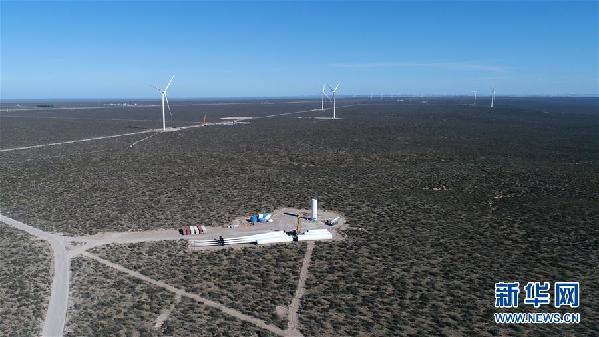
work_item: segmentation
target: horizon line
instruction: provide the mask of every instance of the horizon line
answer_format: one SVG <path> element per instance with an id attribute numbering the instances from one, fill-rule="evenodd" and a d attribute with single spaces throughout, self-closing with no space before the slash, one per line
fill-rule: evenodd
<path id="1" fill-rule="evenodd" d="M 227 100 L 238 99 L 320 99 L 320 94 L 313 94 L 311 95 L 301 95 L 261 96 L 192 96 L 170 97 L 170 100 L 212 100 L 223 99 Z M 152 97 L 38 97 L 34 98 L 0 98 L 0 102 L 11 101 L 26 101 L 49 100 L 145 100 L 159 100 L 158 98 Z M 386 98 L 413 98 L 430 97 L 441 98 L 445 97 L 449 98 L 470 97 L 474 95 L 468 94 L 439 94 L 435 93 L 423 94 L 407 94 L 373 93 L 372 96 L 375 99 L 380 99 L 381 95 Z M 583 98 L 599 98 L 599 93 L 593 94 L 505 94 L 495 96 L 497 97 L 542 97 L 553 98 L 565 97 L 574 98 L 578 97 Z M 370 98 L 372 94 L 339 94 L 337 98 Z M 479 97 L 485 97 L 491 95 L 483 95 L 479 94 Z"/>

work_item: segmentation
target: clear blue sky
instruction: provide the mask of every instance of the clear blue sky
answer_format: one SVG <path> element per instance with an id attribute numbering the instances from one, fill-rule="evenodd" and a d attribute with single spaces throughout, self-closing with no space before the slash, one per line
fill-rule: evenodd
<path id="1" fill-rule="evenodd" d="M 169 97 L 281 96 L 318 94 L 322 83 L 341 81 L 340 93 L 469 94 L 473 89 L 485 94 L 495 85 L 499 94 L 598 94 L 599 5 L 597 1 L 578 2 L 401 2 L 316 2 L 300 3 L 278 2 L 175 2 L 11 2 L 1 1 L 1 93 L 3 98 L 139 98 L 157 96 L 149 84 L 163 86 L 172 73 L 176 75 Z"/>

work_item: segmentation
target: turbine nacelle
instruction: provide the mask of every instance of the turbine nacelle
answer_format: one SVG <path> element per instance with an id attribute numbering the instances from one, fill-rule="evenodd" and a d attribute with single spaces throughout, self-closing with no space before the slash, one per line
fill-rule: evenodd
<path id="1" fill-rule="evenodd" d="M 335 87 L 336 88 L 333 88 L 329 85 L 327 85 L 329 89 L 332 93 L 335 93 L 337 90 L 340 84 L 341 83 L 337 83 Z"/>

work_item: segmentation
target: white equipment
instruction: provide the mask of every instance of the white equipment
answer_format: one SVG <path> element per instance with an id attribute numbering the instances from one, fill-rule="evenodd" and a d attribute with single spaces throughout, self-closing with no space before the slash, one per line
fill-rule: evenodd
<path id="1" fill-rule="evenodd" d="M 477 99 L 477 91 L 475 90 L 471 92 L 475 93 L 474 94 L 474 100 L 473 105 L 476 105 Z"/>
<path id="2" fill-rule="evenodd" d="M 318 220 L 317 211 L 317 199 L 313 199 L 315 198 L 311 199 L 311 208 L 312 206 L 311 213 L 311 221 L 316 221 Z"/>
<path id="3" fill-rule="evenodd" d="M 491 103 L 490 107 L 493 108 L 494 108 L 495 94 L 495 88 L 492 89 Z"/>

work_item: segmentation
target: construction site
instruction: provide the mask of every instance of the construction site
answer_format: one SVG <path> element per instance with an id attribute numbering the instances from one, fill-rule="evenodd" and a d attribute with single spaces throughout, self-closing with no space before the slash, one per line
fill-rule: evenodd
<path id="1" fill-rule="evenodd" d="M 311 210 L 305 209 L 281 208 L 269 213 L 254 213 L 250 215 L 234 219 L 225 229 L 217 228 L 212 229 L 203 225 L 186 225 L 181 228 L 180 233 L 186 236 L 189 242 L 189 249 L 194 250 L 206 249 L 211 247 L 245 245 L 252 244 L 258 245 L 284 243 L 300 241 L 313 241 L 339 239 L 343 237 L 337 232 L 345 223 L 345 219 L 336 212 L 317 209 L 317 199 L 311 199 Z M 219 236 L 213 239 L 206 239 L 205 236 L 213 236 L 217 232 Z M 193 237 L 198 234 L 202 239 Z"/>

